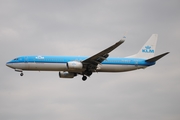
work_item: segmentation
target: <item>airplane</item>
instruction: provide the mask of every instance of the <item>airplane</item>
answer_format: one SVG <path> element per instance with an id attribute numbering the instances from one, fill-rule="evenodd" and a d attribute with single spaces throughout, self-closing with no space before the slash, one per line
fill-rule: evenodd
<path id="1" fill-rule="evenodd" d="M 59 77 L 62 78 L 73 78 L 78 75 L 82 75 L 82 80 L 84 81 L 89 77 L 95 72 L 122 72 L 135 70 L 139 69 L 143 69 L 150 66 L 155 65 L 156 61 L 158 60 L 169 53 L 169 52 L 164 53 L 154 57 L 156 45 L 158 37 L 158 34 L 152 34 L 152 35 L 140 50 L 138 53 L 131 56 L 125 57 L 124 58 L 118 57 L 109 57 L 109 53 L 112 51 L 124 42 L 126 38 L 125 36 L 120 40 L 116 43 L 100 52 L 90 57 L 82 56 L 43 56 L 39 55 L 35 56 L 21 56 L 14 59 L 6 63 L 6 67 L 7 66 L 13 69 L 17 72 L 20 72 L 20 76 L 23 76 L 23 71 L 58 71 L 59 73 Z"/>

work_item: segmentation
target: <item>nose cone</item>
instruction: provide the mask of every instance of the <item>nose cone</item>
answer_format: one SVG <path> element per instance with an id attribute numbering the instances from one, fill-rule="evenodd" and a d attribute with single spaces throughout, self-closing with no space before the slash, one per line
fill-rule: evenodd
<path id="1" fill-rule="evenodd" d="M 13 68 L 13 63 L 11 63 L 7 62 L 6 65 L 7 66 L 11 68 Z"/>

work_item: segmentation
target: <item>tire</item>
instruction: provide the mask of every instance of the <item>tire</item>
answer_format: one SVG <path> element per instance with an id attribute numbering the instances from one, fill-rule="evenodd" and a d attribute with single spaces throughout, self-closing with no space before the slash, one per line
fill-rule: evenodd
<path id="1" fill-rule="evenodd" d="M 25 74 L 21 73 L 20 72 L 20 76 L 23 76 Z"/>
<path id="2" fill-rule="evenodd" d="M 87 77 L 85 76 L 83 76 L 82 79 L 84 81 L 86 81 Z"/>

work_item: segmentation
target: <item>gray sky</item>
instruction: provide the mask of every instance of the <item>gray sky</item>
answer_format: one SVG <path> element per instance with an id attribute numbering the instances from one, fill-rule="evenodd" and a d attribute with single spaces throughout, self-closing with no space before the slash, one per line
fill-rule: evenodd
<path id="1" fill-rule="evenodd" d="M 110 120 L 108 119 L 117 120 L 121 119 L 126 120 L 179 120 L 180 116 L 180 57 L 179 53 L 180 49 L 180 13 L 179 0 L 153 0 L 149 1 L 143 0 L 92 0 L 88 1 L 82 0 L 45 0 L 33 0 L 29 1 L 19 0 L 0 0 L 0 54 L 1 58 L 0 63 L 0 120 L 47 120 L 51 119 L 56 120 L 73 120 L 77 119 L 82 120 Z M 83 55 L 90 56 L 108 47 L 121 39 L 125 31 L 128 31 L 127 40 L 118 48 L 111 53 L 110 56 L 118 56 L 122 57 L 131 55 L 137 52 L 153 33 L 157 33 L 159 36 L 156 50 L 156 54 L 160 54 L 164 52 L 170 51 L 171 53 L 163 58 L 154 66 L 146 69 L 123 73 L 95 73 L 85 82 L 81 81 L 81 75 L 73 79 L 62 79 L 58 78 L 58 72 L 25 72 L 24 76 L 20 77 L 18 73 L 5 66 L 6 62 L 18 56 L 25 55 Z"/>

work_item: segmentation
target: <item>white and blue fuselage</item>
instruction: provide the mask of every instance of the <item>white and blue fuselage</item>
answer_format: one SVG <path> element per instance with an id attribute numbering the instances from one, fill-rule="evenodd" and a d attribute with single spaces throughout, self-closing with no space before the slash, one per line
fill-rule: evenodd
<path id="1" fill-rule="evenodd" d="M 28 71 L 59 71 L 59 77 L 64 78 L 72 78 L 78 75 L 78 74 L 83 75 L 82 79 L 85 81 L 87 78 L 87 76 L 91 76 L 93 72 L 122 72 L 134 70 L 148 67 L 154 65 L 156 62 L 158 60 L 170 52 L 167 52 L 158 56 L 154 56 L 157 39 L 158 35 L 154 33 L 140 50 L 138 53 L 129 57 L 122 58 L 118 57 L 109 57 L 109 53 L 119 46 L 120 45 L 125 41 L 125 37 L 113 45 L 98 53 L 90 57 L 76 56 L 24 56 L 18 57 L 6 63 L 7 66 L 14 69 L 18 72 L 21 72 L 20 76 L 23 76 L 23 71 L 27 70 Z"/>
<path id="2" fill-rule="evenodd" d="M 16 58 L 6 63 L 6 65 L 17 70 L 24 70 L 43 71 L 60 71 L 77 72 L 77 69 L 69 69 L 67 65 L 68 62 L 72 61 L 76 61 L 80 62 L 88 58 L 89 57 L 85 57 L 67 56 L 23 56 Z M 135 58 L 114 58 L 110 57 L 112 58 L 108 58 L 102 62 L 102 63 L 97 66 L 96 72 L 121 72 L 134 70 L 147 67 L 155 64 L 155 62 L 146 62 L 145 59 Z M 83 71 L 83 69 L 79 69 L 78 73 L 79 72 Z M 76 66 L 76 64 L 73 65 Z"/>

